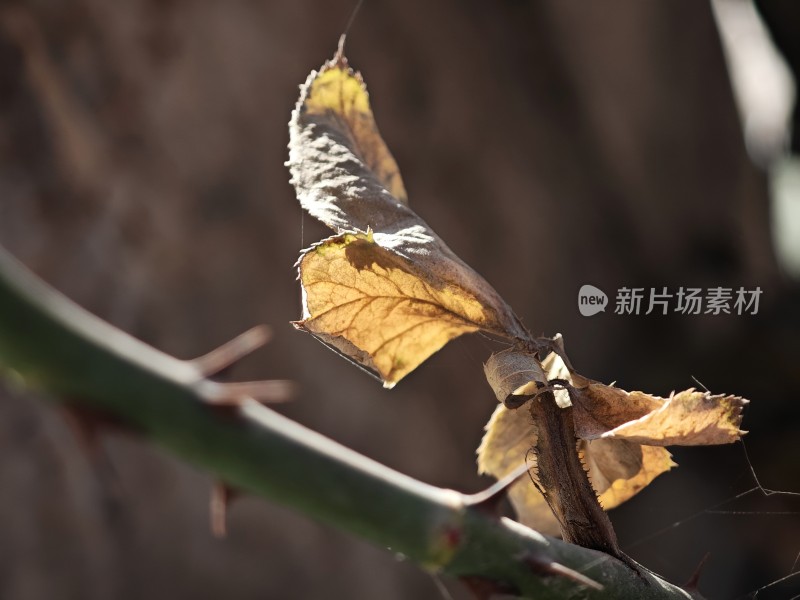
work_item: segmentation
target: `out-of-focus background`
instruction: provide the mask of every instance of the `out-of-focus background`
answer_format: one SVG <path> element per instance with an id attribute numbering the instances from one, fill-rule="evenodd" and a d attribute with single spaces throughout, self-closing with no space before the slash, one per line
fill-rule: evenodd
<path id="1" fill-rule="evenodd" d="M 402 170 L 412 205 L 453 248 L 499 290 L 535 333 L 563 333 L 572 361 L 586 376 L 663 395 L 698 384 L 748 397 L 746 450 L 763 487 L 800 492 L 800 247 L 800 176 L 789 150 L 800 151 L 800 136 L 789 126 L 794 105 L 792 72 L 800 62 L 800 7 L 791 0 L 763 0 L 757 9 L 742 0 L 652 2 L 555 0 L 365 0 L 347 40 L 348 55 L 367 80 L 377 121 Z M 495 346 L 477 335 L 456 340 L 390 392 L 288 323 L 301 314 L 293 264 L 301 248 L 329 234 L 309 217 L 302 218 L 285 168 L 288 121 L 301 81 L 333 53 L 354 1 L 185 1 L 35 0 L 0 5 L 0 243 L 39 275 L 88 309 L 161 350 L 186 358 L 199 355 L 259 322 L 274 326 L 275 340 L 235 371 L 236 378 L 292 378 L 302 391 L 285 414 L 383 463 L 432 484 L 474 492 L 491 482 L 476 475 L 474 453 L 495 401 L 480 368 Z M 11 600 L 97 599 L 441 599 L 433 578 L 389 553 L 276 505 L 245 497 L 231 509 L 228 539 L 214 540 L 207 529 L 209 477 L 141 440 L 110 435 L 104 443 L 117 478 L 110 488 L 85 459 L 71 431 L 46 398 L 0 383 L 0 597 Z M 673 449 L 680 466 L 612 514 L 625 552 L 678 584 L 687 580 L 705 553 L 712 552 L 700 588 L 711 598 L 739 598 L 798 569 L 800 503 L 796 497 L 755 494 L 706 511 L 755 485 L 741 444 L 724 447 Z M 761 287 L 758 315 L 614 315 L 615 291 L 623 287 Z M 606 312 L 587 319 L 577 311 L 577 291 L 586 282 L 607 291 L 612 303 Z M 798 577 L 760 592 L 760 600 L 800 594 Z M 455 598 L 467 597 L 457 584 L 445 583 Z"/>

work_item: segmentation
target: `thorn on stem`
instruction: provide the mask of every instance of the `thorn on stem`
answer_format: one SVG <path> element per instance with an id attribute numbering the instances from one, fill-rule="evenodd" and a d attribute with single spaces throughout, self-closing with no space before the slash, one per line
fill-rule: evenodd
<path id="1" fill-rule="evenodd" d="M 79 448 L 89 464 L 94 474 L 101 485 L 112 498 L 116 498 L 120 496 L 119 478 L 113 463 L 101 443 L 101 434 L 104 430 L 131 433 L 135 433 L 135 430 L 111 416 L 104 413 L 73 404 L 65 404 L 60 407 L 60 411 L 67 425 L 75 437 Z"/>
<path id="2" fill-rule="evenodd" d="M 689 579 L 684 585 L 683 588 L 687 591 L 691 592 L 698 591 L 699 580 L 703 573 L 706 564 L 711 555 L 708 551 L 701 560 L 693 573 Z"/>
<path id="3" fill-rule="evenodd" d="M 527 473 L 530 467 L 524 462 L 504 477 L 483 491 L 465 497 L 465 505 L 476 508 L 494 516 L 499 516 L 500 507 L 502 500 L 506 498 L 509 488 L 513 484 Z"/>
<path id="4" fill-rule="evenodd" d="M 224 370 L 267 343 L 272 337 L 270 328 L 264 325 L 260 325 L 252 328 L 212 351 L 191 361 L 205 378 L 220 374 Z"/>
<path id="5" fill-rule="evenodd" d="M 99 441 L 99 424 L 83 410 L 73 405 L 63 405 L 58 407 L 66 424 L 73 434 L 82 452 L 89 462 L 94 464 L 102 450 Z"/>
<path id="6" fill-rule="evenodd" d="M 269 380 L 227 383 L 209 379 L 213 376 L 217 376 L 234 364 L 268 342 L 271 337 L 271 329 L 264 325 L 252 328 L 211 352 L 190 362 L 196 367 L 203 378 L 196 384 L 199 392 L 207 404 L 224 407 L 239 406 L 245 398 L 251 398 L 264 403 L 276 403 L 288 401 L 293 395 L 295 388 L 293 382 L 282 380 Z"/>
<path id="7" fill-rule="evenodd" d="M 296 387 L 293 381 L 282 380 L 265 380 L 261 381 L 224 383 L 209 381 L 201 381 L 201 393 L 207 404 L 224 407 L 239 406 L 244 399 L 249 398 L 265 404 L 286 402 L 294 395 Z"/>
<path id="8" fill-rule="evenodd" d="M 569 579 L 583 586 L 600 591 L 604 588 L 601 584 L 582 574 L 561 564 L 548 559 L 535 556 L 528 556 L 523 560 L 534 572 L 546 576 L 557 576 Z"/>
<path id="9" fill-rule="evenodd" d="M 219 539 L 224 539 L 227 535 L 227 521 L 228 507 L 239 495 L 235 490 L 223 482 L 217 480 L 212 486 L 210 498 L 210 528 L 213 536 Z"/>

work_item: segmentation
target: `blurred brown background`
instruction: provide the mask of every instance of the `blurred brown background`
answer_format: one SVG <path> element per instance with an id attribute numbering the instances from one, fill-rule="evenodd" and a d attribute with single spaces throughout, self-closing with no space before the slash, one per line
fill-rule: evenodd
<path id="1" fill-rule="evenodd" d="M 800 305 L 797 285 L 783 274 L 773 251 L 768 177 L 748 156 L 711 6 L 695 0 L 662 2 L 550 0 L 366 1 L 350 33 L 347 55 L 368 81 L 376 118 L 401 167 L 412 204 L 457 253 L 496 286 L 536 334 L 563 332 L 572 361 L 588 376 L 664 395 L 697 384 L 751 398 L 745 421 L 748 453 L 764 487 L 800 492 Z M 256 323 L 272 324 L 276 339 L 236 371 L 237 378 L 278 377 L 299 381 L 303 392 L 283 412 L 340 442 L 428 483 L 474 492 L 490 482 L 475 475 L 474 452 L 495 402 L 481 372 L 493 344 L 477 335 L 454 342 L 390 392 L 287 323 L 301 314 L 293 266 L 300 250 L 328 232 L 300 212 L 285 170 L 288 119 L 302 81 L 332 53 L 353 7 L 353 0 L 276 2 L 40 0 L 0 5 L 0 243 L 41 276 L 88 309 L 160 349 L 186 358 L 199 355 Z M 114 489 L 100 483 L 64 422 L 44 398 L 0 385 L 0 598 L 13 600 L 370 598 L 442 598 L 431 577 L 386 552 L 278 506 L 247 498 L 233 506 L 227 540 L 213 540 L 207 526 L 208 477 L 140 440 L 109 436 L 105 445 L 118 477 Z M 685 581 L 706 552 L 713 553 L 700 587 L 710 598 L 736 598 L 789 573 L 800 550 L 800 501 L 788 497 L 747 498 L 721 509 L 795 514 L 703 514 L 663 533 L 658 531 L 754 485 L 740 444 L 728 447 L 676 449 L 679 467 L 611 515 L 627 553 L 678 584 Z M 613 297 L 618 287 L 762 287 L 761 308 L 757 316 L 579 316 L 576 295 L 581 284 L 593 283 Z M 758 598 L 787 598 L 800 591 L 798 580 L 761 592 Z M 793 10 L 789 2 L 768 2 L 779 12 Z M 456 584 L 447 583 L 456 598 L 466 597 Z"/>

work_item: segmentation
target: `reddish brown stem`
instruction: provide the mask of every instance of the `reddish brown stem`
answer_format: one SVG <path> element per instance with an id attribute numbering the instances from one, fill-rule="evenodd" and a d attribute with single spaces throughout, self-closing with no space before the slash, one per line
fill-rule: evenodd
<path id="1" fill-rule="evenodd" d="M 613 527 L 607 515 L 600 505 L 577 451 L 577 443 L 571 407 L 561 409 L 557 406 L 552 392 L 548 391 L 530 403 L 531 414 L 538 426 L 539 435 L 535 449 L 537 460 L 537 484 L 560 524 L 564 540 L 589 548 L 602 551 L 619 558 L 624 556 L 620 551 Z"/>

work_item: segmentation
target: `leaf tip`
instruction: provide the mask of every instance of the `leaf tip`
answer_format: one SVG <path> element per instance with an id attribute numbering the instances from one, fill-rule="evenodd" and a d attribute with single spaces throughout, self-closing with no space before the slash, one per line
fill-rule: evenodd
<path id="1" fill-rule="evenodd" d="M 345 32 L 339 38 L 337 46 L 337 50 L 333 58 L 333 63 L 338 67 L 343 69 L 347 68 L 348 62 L 344 52 L 344 49 L 346 41 L 347 33 Z"/>

